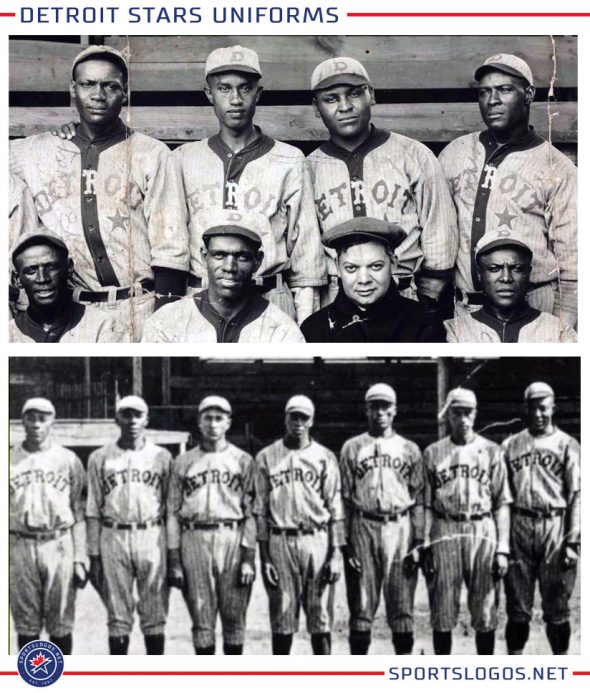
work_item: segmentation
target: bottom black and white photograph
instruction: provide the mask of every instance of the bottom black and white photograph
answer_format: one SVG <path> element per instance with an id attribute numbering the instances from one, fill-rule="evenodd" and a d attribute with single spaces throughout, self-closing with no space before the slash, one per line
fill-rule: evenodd
<path id="1" fill-rule="evenodd" d="M 11 654 L 41 636 L 57 644 L 64 654 L 96 655 L 481 654 L 580 654 L 580 359 L 575 357 L 415 358 L 404 357 L 227 359 L 187 357 L 11 357 L 10 361 L 9 584 Z"/>

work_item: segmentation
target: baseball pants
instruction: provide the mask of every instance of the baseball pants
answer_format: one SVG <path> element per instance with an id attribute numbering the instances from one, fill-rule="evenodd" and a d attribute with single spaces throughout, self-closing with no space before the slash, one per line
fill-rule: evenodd
<path id="1" fill-rule="evenodd" d="M 577 572 L 576 568 L 564 569 L 561 564 L 564 533 L 564 515 L 548 518 L 536 518 L 526 517 L 513 512 L 511 522 L 511 549 L 514 561 L 510 566 L 505 581 L 507 612 L 509 619 L 518 622 L 531 622 L 534 597 L 535 583 L 538 578 L 544 622 L 556 624 L 568 621 L 570 616 L 569 601 L 574 588 Z"/>
<path id="2" fill-rule="evenodd" d="M 148 317 L 154 312 L 155 298 L 152 293 L 144 293 L 144 294 L 131 298 L 116 301 L 112 303 L 105 302 L 83 303 L 83 305 L 90 305 L 101 310 L 110 317 L 120 322 L 129 332 L 129 340 L 133 342 L 140 342 L 142 337 L 144 324 Z"/>
<path id="3" fill-rule="evenodd" d="M 224 643 L 230 645 L 241 645 L 244 641 L 247 609 L 251 594 L 251 586 L 239 586 L 242 526 L 222 527 L 210 529 L 202 528 L 183 530 L 181 537 L 181 555 L 186 583 L 185 597 L 193 625 L 193 641 L 195 648 L 203 649 L 215 645 L 215 632 L 217 613 L 220 615 Z"/>
<path id="4" fill-rule="evenodd" d="M 307 631 L 312 634 L 330 633 L 333 620 L 334 585 L 326 585 L 323 580 L 323 569 L 327 559 L 329 547 L 329 539 L 327 530 L 318 530 L 313 534 L 299 534 L 295 536 L 271 533 L 269 540 L 269 551 L 271 560 L 275 566 L 279 576 L 279 584 L 277 588 L 268 590 L 271 631 L 277 634 L 291 634 L 298 631 L 300 606 L 306 615 Z"/>
<path id="5" fill-rule="evenodd" d="M 461 588 L 464 582 L 467 588 L 467 600 L 472 626 L 476 631 L 487 631 L 495 629 L 497 625 L 497 588 L 492 575 L 492 566 L 497 544 L 497 535 L 494 521 L 491 517 L 473 521 L 453 521 L 435 517 L 431 534 L 431 545 L 435 570 L 435 576 L 428 581 L 428 587 L 431 615 L 431 624 L 434 631 L 451 631 L 457 624 L 460 607 Z"/>
<path id="6" fill-rule="evenodd" d="M 370 631 L 379 603 L 381 589 L 383 593 L 388 624 L 393 632 L 413 632 L 413 611 L 414 597 L 417 581 L 417 573 L 410 577 L 406 576 L 403 567 L 403 560 L 410 550 L 413 534 L 410 515 L 406 514 L 394 521 L 384 523 L 360 517 L 356 514 L 352 520 L 349 540 L 355 555 L 362 563 L 362 573 L 358 575 L 348 567 L 346 575 L 348 601 L 350 614 L 350 629 L 358 631 Z"/>
<path id="7" fill-rule="evenodd" d="M 108 613 L 108 629 L 110 638 L 128 635 L 132 631 L 134 606 L 137 606 L 141 630 L 144 635 L 154 635 L 163 634 L 168 610 L 168 589 L 166 581 L 166 541 L 165 528 L 161 526 L 152 526 L 145 529 L 120 529 L 103 527 L 101 534 L 101 555 L 104 573 L 104 598 Z M 132 588 L 136 579 L 138 600 L 136 605 Z"/>
<path id="8" fill-rule="evenodd" d="M 74 620 L 75 602 L 75 589 L 73 585 L 73 568 L 74 558 L 71 531 L 59 537 L 45 540 L 22 537 L 16 534 L 10 534 L 10 595 L 11 611 L 17 633 L 31 635 L 41 633 L 44 624 L 48 634 L 61 638 L 72 632 Z"/>

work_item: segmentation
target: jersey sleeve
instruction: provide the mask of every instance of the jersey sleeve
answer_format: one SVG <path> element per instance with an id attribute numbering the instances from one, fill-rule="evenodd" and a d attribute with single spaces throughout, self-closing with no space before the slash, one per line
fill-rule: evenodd
<path id="1" fill-rule="evenodd" d="M 242 477 L 244 481 L 244 487 L 242 499 L 242 510 L 244 517 L 244 524 L 242 533 L 241 546 L 252 549 L 256 548 L 256 521 L 253 514 L 253 509 L 255 494 L 255 468 L 254 461 L 251 456 L 247 454 L 243 454 L 241 459 L 242 465 Z"/>
<path id="2" fill-rule="evenodd" d="M 575 494 L 580 492 L 581 488 L 580 473 L 580 446 L 577 440 L 570 436 L 565 452 L 565 486 L 566 500 L 569 505 L 572 501 Z"/>
<path id="3" fill-rule="evenodd" d="M 431 476 L 432 470 L 432 446 L 429 446 L 424 452 L 423 460 L 424 482 L 424 508 L 433 509 L 434 497 L 434 493 Z"/>
<path id="4" fill-rule="evenodd" d="M 458 330 L 456 329 L 457 323 L 457 319 L 452 319 L 444 321 L 444 325 L 446 334 L 446 339 L 447 343 L 459 343 L 459 339 Z"/>
<path id="5" fill-rule="evenodd" d="M 97 450 L 90 455 L 88 462 L 88 494 L 86 507 L 87 527 L 87 533 L 88 555 L 95 556 L 100 554 L 100 523 L 102 516 L 103 501 L 102 480 L 102 467 L 103 459 L 101 450 Z"/>
<path id="6" fill-rule="evenodd" d="M 268 516 L 269 508 L 269 486 L 268 471 L 264 453 L 262 452 L 256 457 L 255 464 L 255 491 L 254 514 L 256 518 L 257 536 L 258 541 L 269 541 L 269 520 Z"/>
<path id="7" fill-rule="evenodd" d="M 490 452 L 491 458 L 490 467 L 490 475 L 492 506 L 493 510 L 497 510 L 500 506 L 512 503 L 513 499 L 508 480 L 507 468 L 504 457 L 503 450 L 500 446 L 494 446 Z"/>
<path id="8" fill-rule="evenodd" d="M 183 497 L 182 490 L 182 456 L 172 461 L 170 465 L 170 472 L 167 491 L 166 508 L 166 518 L 168 550 L 177 550 L 180 546 L 180 528 L 178 518 L 178 514 L 182 506 Z"/>
<path id="9" fill-rule="evenodd" d="M 31 193 L 27 186 L 19 177 L 10 172 L 9 179 L 9 247 L 12 248 L 15 243 L 17 238 L 24 232 L 35 228 L 39 223 L 36 207 Z"/>
<path id="10" fill-rule="evenodd" d="M 70 497 L 72 510 L 75 522 L 79 522 L 84 520 L 85 516 L 86 490 L 87 490 L 86 475 L 82 462 L 77 455 L 73 454 L 70 475 L 71 486 Z"/>
<path id="11" fill-rule="evenodd" d="M 339 547 L 346 543 L 345 537 L 344 520 L 344 513 L 342 501 L 341 484 L 341 476 L 337 458 L 330 452 L 326 464 L 323 489 L 325 505 L 330 515 L 330 545 L 333 547 Z"/>

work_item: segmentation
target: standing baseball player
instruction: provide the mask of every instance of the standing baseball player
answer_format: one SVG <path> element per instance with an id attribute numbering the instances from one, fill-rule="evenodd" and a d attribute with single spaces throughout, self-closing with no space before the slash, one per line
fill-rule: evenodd
<path id="1" fill-rule="evenodd" d="M 509 654 L 522 654 L 528 638 L 533 606 L 535 584 L 538 580 L 547 635 L 553 654 L 568 654 L 571 631 L 569 601 L 575 584 L 580 545 L 580 517 L 581 513 L 580 480 L 580 447 L 577 441 L 554 425 L 555 398 L 553 389 L 547 383 L 535 382 L 527 387 L 524 394 L 527 428 L 505 440 L 502 446 L 514 500 L 511 523 L 511 541 L 512 561 L 505 580 L 507 611 L 506 641 Z"/>
<path id="2" fill-rule="evenodd" d="M 474 630 L 477 654 L 494 654 L 498 580 L 505 575 L 508 566 L 511 496 L 504 464 L 499 446 L 474 432 L 477 404 L 475 395 L 471 390 L 457 388 L 450 391 L 439 417 L 446 417 L 451 434 L 430 446 L 424 452 L 425 474 L 425 545 L 421 556 L 429 593 L 434 649 L 436 655 L 450 654 L 452 647 L 452 630 L 457 625 L 462 584 L 466 584 L 468 605 Z"/>
<path id="3" fill-rule="evenodd" d="M 460 241 L 455 271 L 456 311 L 477 310 L 482 303 L 481 286 L 477 273 L 474 251 L 479 240 L 488 231 L 517 231 L 528 238 L 533 254 L 530 290 L 526 299 L 532 307 L 551 314 L 575 328 L 577 319 L 577 170 L 573 163 L 529 126 L 530 107 L 535 95 L 532 72 L 527 63 L 513 54 L 499 54 L 488 58 L 474 73 L 478 82 L 480 111 L 487 129 L 460 137 L 449 144 L 439 156 L 457 211 Z"/>
<path id="4" fill-rule="evenodd" d="M 168 607 L 168 589 L 166 581 L 166 542 L 165 515 L 171 456 L 167 450 L 147 440 L 144 432 L 149 422 L 147 403 L 140 397 L 127 395 L 116 406 L 116 421 L 121 431 L 118 440 L 93 452 L 88 461 L 88 491 L 87 512 L 88 553 L 90 560 L 90 580 L 101 596 L 108 611 L 109 654 L 127 655 L 135 605 L 138 612 L 147 654 L 160 655 L 164 653 L 165 636 L 164 631 Z M 135 582 L 138 596 L 136 605 L 133 592 Z"/>
<path id="5" fill-rule="evenodd" d="M 191 263 L 189 285 L 200 288 L 206 275 L 201 253 L 203 231 L 210 226 L 209 216 L 222 208 L 261 213 L 270 221 L 270 233 L 262 238 L 263 261 L 258 273 L 264 286 L 268 289 L 267 298 L 300 323 L 319 307 L 319 288 L 326 283 L 325 261 L 315 214 L 310 177 L 303 154 L 296 148 L 274 140 L 253 124 L 256 106 L 262 92 L 261 73 L 258 56 L 253 50 L 239 46 L 215 49 L 208 57 L 205 65 L 206 95 L 213 106 L 219 123 L 219 133 L 205 140 L 180 146 L 174 153 L 180 163 L 188 208 Z"/>
<path id="6" fill-rule="evenodd" d="M 396 251 L 398 262 L 395 272 L 399 290 L 410 298 L 417 297 L 430 308 L 435 307 L 445 287 L 450 284 L 457 251 L 456 216 L 441 169 L 434 155 L 421 143 L 396 133 L 376 128 L 371 122 L 371 109 L 375 102 L 375 95 L 367 71 L 361 63 L 351 57 L 337 57 L 323 61 L 314 69 L 311 79 L 314 109 L 329 131 L 330 138 L 308 157 L 311 168 L 316 208 L 322 234 L 332 227 L 359 216 L 368 216 L 398 223 L 408 235 Z M 338 283 L 334 254 L 328 260 L 330 291 L 324 302 L 331 302 L 336 295 Z"/>
<path id="7" fill-rule="evenodd" d="M 327 655 L 331 653 L 331 628 L 333 620 L 334 587 L 341 571 L 340 547 L 345 543 L 339 467 L 336 456 L 309 437 L 314 420 L 314 404 L 304 395 L 295 395 L 287 402 L 285 412 L 285 436 L 262 450 L 256 458 L 256 498 L 255 503 L 262 575 L 269 598 L 269 608 L 272 633 L 272 651 L 274 655 L 290 654 L 294 634 L 298 629 L 300 607 L 304 610 L 314 655 Z"/>
<path id="8" fill-rule="evenodd" d="M 162 297 L 158 306 L 168 297 L 184 295 L 188 265 L 188 237 L 180 177 L 168 147 L 157 140 L 131 130 L 119 118 L 122 108 L 127 104 L 128 64 L 122 53 L 107 46 L 90 46 L 75 57 L 72 68 L 71 94 L 80 117 L 72 139 L 63 139 L 48 132 L 16 141 L 11 146 L 10 170 L 24 181 L 33 195 L 39 216 L 45 225 L 66 243 L 75 266 L 72 282 L 76 290 L 74 298 L 81 303 L 93 304 L 129 325 L 131 339 L 140 340 L 144 319 L 154 311 L 154 291 Z"/>
<path id="9" fill-rule="evenodd" d="M 171 586 L 182 588 L 193 623 L 193 642 L 197 655 L 215 655 L 215 630 L 218 611 L 221 618 L 223 633 L 223 649 L 225 655 L 242 655 L 247 609 L 255 574 L 256 525 L 252 512 L 254 492 L 254 466 L 252 457 L 226 440 L 226 435 L 231 425 L 232 407 L 224 397 L 208 396 L 199 403 L 199 426 L 201 441 L 198 446 L 177 458 L 173 465 L 168 498 L 168 581 Z"/>
<path id="10" fill-rule="evenodd" d="M 38 639 L 44 626 L 48 633 L 48 638 L 66 654 L 71 654 L 73 645 L 72 636 L 75 606 L 75 590 L 86 585 L 86 537 L 83 500 L 85 485 L 85 473 L 81 461 L 73 452 L 52 442 L 50 437 L 56 409 L 48 399 L 33 398 L 26 401 L 22 409 L 22 419 L 25 431 L 25 440 L 10 452 L 10 605 L 15 628 L 17 632 L 19 650 L 29 642 Z"/>
<path id="11" fill-rule="evenodd" d="M 424 478 L 421 453 L 417 445 L 394 432 L 393 425 L 396 414 L 396 393 L 388 384 L 378 383 L 368 389 L 365 396 L 368 431 L 346 441 L 341 452 L 342 493 L 347 520 L 347 545 L 345 549 L 345 567 L 350 615 L 350 654 L 367 654 L 371 639 L 371 629 L 383 588 L 388 624 L 391 629 L 395 654 L 411 654 L 413 646 L 413 609 L 418 567 L 416 550 L 424 541 L 424 513 L 423 502 Z"/>

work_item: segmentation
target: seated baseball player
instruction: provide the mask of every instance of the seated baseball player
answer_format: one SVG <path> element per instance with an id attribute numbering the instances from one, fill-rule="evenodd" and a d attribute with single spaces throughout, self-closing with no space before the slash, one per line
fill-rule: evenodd
<path id="1" fill-rule="evenodd" d="M 64 242 L 43 226 L 18 237 L 12 252 L 12 260 L 14 268 L 13 284 L 26 293 L 29 305 L 26 311 L 18 311 L 9 323 L 9 340 L 13 342 L 74 342 L 81 343 L 104 342 L 127 342 L 129 338 L 123 325 L 114 318 L 92 306 L 84 306 L 75 302 L 68 282 L 74 271 L 74 266 Z"/>
<path id="2" fill-rule="evenodd" d="M 253 282 L 253 276 L 260 267 L 263 259 L 262 238 L 271 233 L 269 222 L 261 215 L 251 215 L 231 210 L 221 210 L 215 217 L 215 222 L 203 232 L 202 261 L 207 271 L 208 288 L 184 299 L 163 307 L 146 321 L 142 342 L 181 342 L 204 343 L 265 342 L 304 342 L 303 337 L 294 320 L 261 295 L 261 290 Z"/>
<path id="3" fill-rule="evenodd" d="M 445 342 L 445 337 L 442 322 L 417 302 L 401 296 L 393 279 L 397 262 L 394 250 L 407 238 L 404 230 L 397 224 L 369 217 L 357 217 L 327 229 L 324 234 L 323 243 L 329 248 L 335 249 L 337 256 L 336 267 L 340 281 L 340 288 L 334 302 L 309 317 L 300 327 L 307 342 Z"/>
<path id="4" fill-rule="evenodd" d="M 18 237 L 23 233 L 38 226 L 39 221 L 34 201 L 29 189 L 18 177 L 9 172 L 9 247 L 13 247 Z M 26 294 L 12 283 L 13 279 L 12 267 L 9 267 L 9 305 L 13 316 L 17 310 L 25 310 L 27 306 Z"/>
<path id="5" fill-rule="evenodd" d="M 527 301 L 527 293 L 531 287 L 530 281 L 533 259 L 532 245 L 528 239 L 519 233 L 502 229 L 488 232 L 480 240 L 475 249 L 475 262 L 483 298 L 483 306 L 474 312 L 460 311 L 455 318 L 445 322 L 448 342 L 516 343 L 547 342 L 577 342 L 577 335 L 574 329 L 564 321 L 555 316 L 532 307 Z"/>

